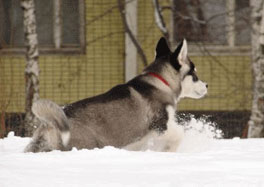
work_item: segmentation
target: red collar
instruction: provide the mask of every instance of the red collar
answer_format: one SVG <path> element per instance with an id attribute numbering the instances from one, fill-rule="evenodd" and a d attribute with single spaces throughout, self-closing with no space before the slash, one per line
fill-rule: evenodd
<path id="1" fill-rule="evenodd" d="M 161 76 L 153 72 L 150 72 L 147 74 L 157 78 L 161 81 L 166 85 L 169 87 L 170 87 L 169 83 Z"/>

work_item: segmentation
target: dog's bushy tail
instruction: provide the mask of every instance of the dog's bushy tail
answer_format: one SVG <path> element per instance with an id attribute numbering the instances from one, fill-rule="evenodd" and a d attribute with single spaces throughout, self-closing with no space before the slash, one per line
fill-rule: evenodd
<path id="1" fill-rule="evenodd" d="M 32 140 L 29 144 L 25 149 L 25 152 L 39 152 L 50 151 L 55 149 L 64 150 L 69 142 L 70 136 L 70 129 L 69 122 L 62 108 L 52 101 L 46 100 L 41 99 L 33 104 L 32 111 L 39 120 L 41 124 L 40 124 L 38 128 L 35 132 L 33 136 Z"/>

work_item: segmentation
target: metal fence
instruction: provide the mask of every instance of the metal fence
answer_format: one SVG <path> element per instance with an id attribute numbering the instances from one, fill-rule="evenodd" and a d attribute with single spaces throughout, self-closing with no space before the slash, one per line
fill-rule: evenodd
<path id="1" fill-rule="evenodd" d="M 252 88 L 250 61 L 250 34 L 243 13 L 248 12 L 249 8 L 247 1 L 223 0 L 177 0 L 169 1 L 159 1 L 163 17 L 170 34 L 170 42 L 173 49 L 182 38 L 188 39 L 190 59 L 196 64 L 199 78 L 209 83 L 209 93 L 206 98 L 199 100 L 185 99 L 180 102 L 178 108 L 179 114 L 186 113 L 191 113 L 196 116 L 209 115 L 211 120 L 216 122 L 225 133 L 226 138 L 243 135 L 243 130 L 246 126 L 251 105 L 251 86 Z M 54 5 L 52 0 L 47 1 L 47 8 L 43 8 L 39 0 L 36 7 L 37 23 L 42 28 L 37 31 L 41 37 L 39 63 L 41 72 L 40 77 L 40 96 L 54 101 L 62 105 L 106 91 L 115 85 L 125 82 L 125 55 L 130 52 L 125 47 L 125 32 L 116 0 L 64 0 L 61 8 L 64 13 L 63 21 L 65 26 L 61 29 L 66 30 L 60 48 L 56 48 L 55 43 L 52 39 L 56 30 L 50 29 L 46 33 L 43 29 L 53 27 Z M 23 134 L 23 129 L 18 128 L 24 115 L 24 58 L 20 40 L 17 44 L 13 38 L 24 36 L 15 32 L 21 31 L 21 24 L 17 18 L 21 12 L 16 0 L 8 1 L 0 0 L 0 108 L 1 124 L 0 133 L 2 137 L 9 131 L 14 130 L 19 134 Z M 137 0 L 136 19 L 136 24 L 131 26 L 136 32 L 136 36 L 147 58 L 148 64 L 153 60 L 156 42 L 162 35 L 158 27 L 155 16 L 155 7 L 152 1 L 144 0 Z M 141 59 L 138 55 L 137 60 L 138 74 L 143 68 Z M 72 13 L 77 21 L 72 27 L 67 20 L 75 21 L 69 18 Z M 136 0 L 125 1 L 127 5 Z M 11 30 L 11 34 L 5 35 Z M 73 37 L 70 33 L 78 36 Z"/>

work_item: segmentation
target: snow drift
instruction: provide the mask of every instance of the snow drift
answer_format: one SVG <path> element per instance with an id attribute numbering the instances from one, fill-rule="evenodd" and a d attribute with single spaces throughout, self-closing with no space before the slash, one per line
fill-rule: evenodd
<path id="1" fill-rule="evenodd" d="M 74 149 L 68 152 L 54 151 L 47 153 L 23 153 L 24 148 L 30 140 L 29 138 L 23 138 L 15 136 L 11 132 L 6 139 L 0 139 L 0 187 L 31 186 L 98 186 L 162 186 L 236 186 L 264 186 L 264 139 L 242 139 L 236 138 L 231 140 L 215 139 L 222 135 L 213 125 L 202 120 L 191 119 L 191 121 L 181 126 L 185 132 L 177 151 L 174 153 L 146 151 L 142 152 L 135 152 L 117 149 L 112 147 L 106 147 L 103 149 L 85 150 L 78 150 Z"/>

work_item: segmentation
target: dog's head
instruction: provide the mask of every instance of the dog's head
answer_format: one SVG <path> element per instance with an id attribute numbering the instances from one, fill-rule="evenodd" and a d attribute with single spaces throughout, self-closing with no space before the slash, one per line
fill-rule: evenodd
<path id="1" fill-rule="evenodd" d="M 171 72 L 172 71 L 168 71 L 168 67 L 174 71 L 174 76 L 176 80 L 174 81 L 179 83 L 181 92 L 180 90 L 179 98 L 189 97 L 190 98 L 194 98 L 196 99 L 204 97 L 207 93 L 207 89 L 208 87 L 207 83 L 204 82 L 200 80 L 199 79 L 196 73 L 196 69 L 194 64 L 190 59 L 188 56 L 188 50 L 187 43 L 185 39 L 180 43 L 174 52 L 171 52 L 165 38 L 162 37 L 159 41 L 156 48 L 156 58 L 154 63 L 161 63 L 166 64 L 167 68 L 167 72 Z M 170 80 L 171 84 L 174 84 L 173 80 Z M 166 71 L 162 73 L 165 76 Z"/>

